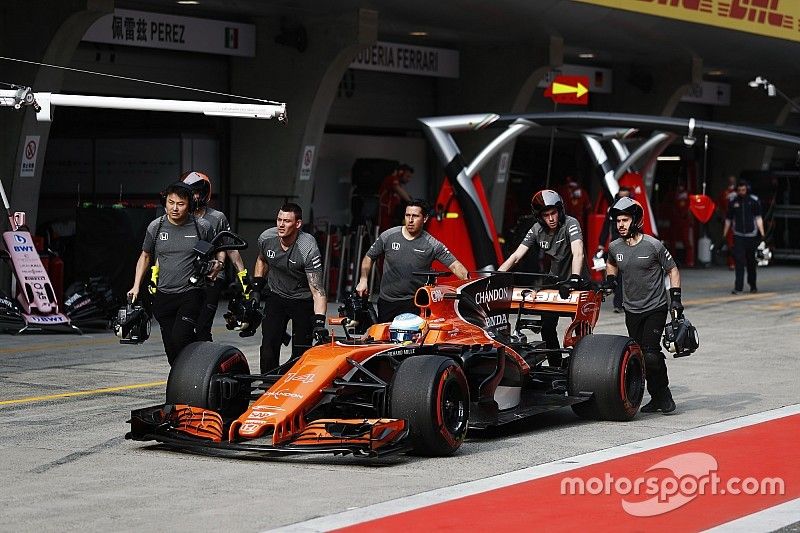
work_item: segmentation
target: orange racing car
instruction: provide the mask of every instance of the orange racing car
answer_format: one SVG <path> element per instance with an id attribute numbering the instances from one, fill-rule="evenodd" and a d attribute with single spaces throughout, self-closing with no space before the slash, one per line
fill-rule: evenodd
<path id="1" fill-rule="evenodd" d="M 644 391 L 644 363 L 639 346 L 629 337 L 593 333 L 603 298 L 603 290 L 587 283 L 581 290 L 560 290 L 549 276 L 492 272 L 471 280 L 438 281 L 442 273 L 431 272 L 413 299 L 419 311 L 418 326 L 410 337 L 393 337 L 389 323 L 371 324 L 359 337 L 353 331 L 352 315 L 329 319 L 329 324 L 344 327 L 344 336 L 333 336 L 268 374 L 251 374 L 245 356 L 236 347 L 207 342 L 192 343 L 182 352 L 170 371 L 165 404 L 133 410 L 127 438 L 142 441 L 154 440 L 179 448 L 209 453 L 256 452 L 265 454 L 330 453 L 372 457 L 405 451 L 431 456 L 452 455 L 461 445 L 469 428 L 493 427 L 568 405 L 583 418 L 626 421 L 636 416 Z M 538 332 L 544 314 L 554 314 L 572 319 L 564 334 L 561 367 L 547 366 L 548 350 L 542 341 L 529 341 L 526 331 Z"/>

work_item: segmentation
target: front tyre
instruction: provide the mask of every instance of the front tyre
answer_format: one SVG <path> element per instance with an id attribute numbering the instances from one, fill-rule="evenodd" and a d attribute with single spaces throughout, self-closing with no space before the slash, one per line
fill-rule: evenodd
<path id="1" fill-rule="evenodd" d="M 572 405 L 574 412 L 583 418 L 601 420 L 628 421 L 634 417 L 641 403 L 645 387 L 645 366 L 640 347 L 631 338 L 615 335 L 590 334 L 584 337 L 577 344 L 572 355 L 569 372 L 569 394 L 575 396 L 584 393 L 592 393 L 591 398 L 584 402 Z"/>
<path id="2" fill-rule="evenodd" d="M 461 445 L 465 437 L 468 425 L 469 413 L 469 391 L 466 377 L 461 367 L 453 360 L 446 357 L 430 355 L 419 355 L 403 360 L 392 378 L 390 390 L 390 414 L 392 418 L 405 419 L 409 427 L 409 437 L 414 453 L 427 456 L 444 456 L 453 454 Z"/>
<path id="3" fill-rule="evenodd" d="M 185 347 L 180 353 L 171 368 L 167 384 L 166 404 L 183 404 L 215 411 L 225 420 L 236 418 L 244 412 L 249 404 L 249 389 L 246 390 L 237 385 L 231 394 L 226 395 L 222 393 L 222 388 L 215 378 L 222 374 L 250 374 L 247 358 L 236 347 L 208 342 L 194 342 Z"/>

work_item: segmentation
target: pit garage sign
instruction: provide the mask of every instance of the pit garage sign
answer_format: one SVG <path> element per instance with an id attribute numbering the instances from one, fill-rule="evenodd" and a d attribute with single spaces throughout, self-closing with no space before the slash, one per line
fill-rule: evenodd
<path id="1" fill-rule="evenodd" d="M 589 78 L 586 76 L 557 76 L 545 91 L 544 96 L 552 99 L 554 103 L 577 105 L 588 105 L 589 83 Z"/>

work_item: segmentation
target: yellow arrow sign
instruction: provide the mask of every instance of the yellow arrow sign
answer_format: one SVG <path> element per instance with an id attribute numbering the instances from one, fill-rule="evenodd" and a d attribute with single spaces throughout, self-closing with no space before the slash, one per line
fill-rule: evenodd
<path id="1" fill-rule="evenodd" d="M 580 98 L 588 92 L 588 88 L 578 81 L 577 86 L 578 87 L 554 82 L 552 85 L 552 94 L 566 94 L 575 93 L 578 99 Z"/>

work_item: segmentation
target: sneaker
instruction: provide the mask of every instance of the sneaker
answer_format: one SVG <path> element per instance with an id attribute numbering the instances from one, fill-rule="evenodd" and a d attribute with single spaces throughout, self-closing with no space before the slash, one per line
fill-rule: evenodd
<path id="1" fill-rule="evenodd" d="M 743 291 L 734 289 L 734 290 L 731 291 L 732 296 L 733 295 L 739 295 L 743 293 L 741 292 Z"/>
<path id="2" fill-rule="evenodd" d="M 640 408 L 640 411 L 644 413 L 651 413 L 659 411 L 665 414 L 675 411 L 676 405 L 671 395 L 671 393 L 668 388 L 667 391 L 663 397 L 658 399 L 654 398 L 651 398 L 650 402 Z"/>
<path id="3" fill-rule="evenodd" d="M 620 314 L 618 313 L 623 313 L 623 308 L 619 307 L 615 307 L 613 311 L 615 313 Z"/>
<path id="4" fill-rule="evenodd" d="M 757 293 L 758 291 L 759 290 L 755 287 L 751 287 L 750 289 L 750 293 Z"/>

